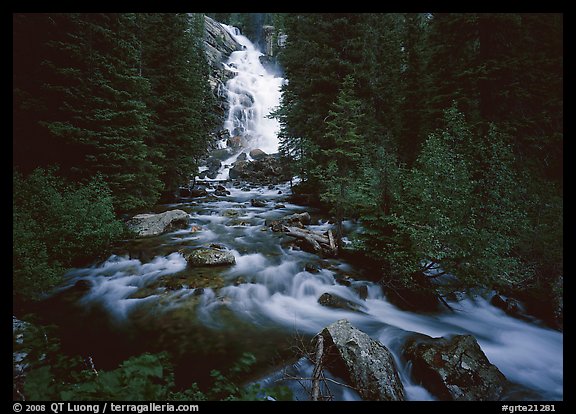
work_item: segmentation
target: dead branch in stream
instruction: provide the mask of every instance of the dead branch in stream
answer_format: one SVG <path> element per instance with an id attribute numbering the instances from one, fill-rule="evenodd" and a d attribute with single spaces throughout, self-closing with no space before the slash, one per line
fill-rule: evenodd
<path id="1" fill-rule="evenodd" d="M 304 356 L 313 366 L 312 377 L 306 377 L 291 375 L 285 369 L 283 377 L 277 380 L 277 382 L 286 380 L 297 381 L 311 401 L 331 401 L 335 398 L 328 383 L 347 388 L 357 391 L 358 393 L 358 389 L 350 385 L 338 381 L 331 378 L 327 378 L 325 374 L 326 363 L 328 352 L 325 346 L 324 337 L 320 334 L 316 334 L 312 339 L 310 344 L 306 344 L 302 336 L 298 335 L 296 339 L 297 343 L 294 347 L 298 356 Z"/>
<path id="2" fill-rule="evenodd" d="M 319 396 L 320 390 L 320 376 L 322 369 L 322 361 L 324 349 L 323 340 L 323 335 L 317 335 L 316 346 L 316 352 L 314 364 L 314 368 L 312 378 L 312 400 L 317 401 Z"/>

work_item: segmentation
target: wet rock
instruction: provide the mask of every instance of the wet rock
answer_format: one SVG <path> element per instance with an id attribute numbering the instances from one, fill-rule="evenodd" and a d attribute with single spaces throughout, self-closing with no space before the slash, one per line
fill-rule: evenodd
<path id="1" fill-rule="evenodd" d="M 227 146 L 233 148 L 240 148 L 245 147 L 246 143 L 247 144 L 246 140 L 242 137 L 238 135 L 228 139 L 226 143 Z M 246 158 L 245 156 L 244 159 Z"/>
<path id="2" fill-rule="evenodd" d="M 344 286 L 351 286 L 352 284 L 355 280 L 349 276 L 345 275 L 339 275 L 337 274 L 335 278 L 336 283 L 337 283 Z"/>
<path id="3" fill-rule="evenodd" d="M 209 248 L 202 248 L 194 250 L 190 252 L 184 253 L 184 256 L 190 266 L 222 266 L 235 264 L 235 257 L 231 252 L 211 247 Z"/>
<path id="4" fill-rule="evenodd" d="M 432 393 L 442 400 L 481 401 L 500 400 L 503 396 L 508 383 L 505 376 L 488 359 L 472 335 L 457 335 L 449 339 L 445 338 L 431 338 L 424 335 L 420 335 L 407 341 L 404 350 L 404 356 L 413 363 L 413 377 Z"/>
<path id="5" fill-rule="evenodd" d="M 324 341 L 325 356 L 332 371 L 349 379 L 351 383 L 357 390 L 364 400 L 391 401 L 400 401 L 405 400 L 404 388 L 398 374 L 393 357 L 389 350 L 379 342 L 371 338 L 365 333 L 352 326 L 348 320 L 340 320 L 323 329 L 321 333 Z"/>
<path id="6" fill-rule="evenodd" d="M 318 302 L 320 305 L 332 308 L 347 310 L 352 311 L 362 311 L 361 306 L 351 301 L 334 294 L 328 293 L 323 293 L 318 300 Z"/>
<path id="7" fill-rule="evenodd" d="M 520 302 L 512 298 L 508 298 L 504 299 L 499 294 L 495 294 L 490 301 L 492 305 L 501 309 L 510 315 L 515 317 L 519 316 L 525 312 Z"/>
<path id="8" fill-rule="evenodd" d="M 254 149 L 249 152 L 250 157 L 255 160 L 260 160 L 266 157 L 269 154 L 267 154 L 263 151 L 260 149 Z"/>
<path id="9" fill-rule="evenodd" d="M 286 171 L 285 166 L 279 158 L 269 155 L 259 158 L 256 154 L 257 159 L 253 161 L 241 160 L 236 160 L 229 171 L 229 177 L 233 180 L 240 180 L 259 185 L 275 185 L 290 180 L 291 175 Z"/>
<path id="10" fill-rule="evenodd" d="M 321 269 L 318 265 L 311 263 L 306 263 L 304 269 L 306 271 L 310 273 L 314 273 L 315 274 L 320 272 L 321 270 Z"/>
<path id="11" fill-rule="evenodd" d="M 214 169 L 210 167 L 215 167 L 220 161 L 224 161 L 231 157 L 233 154 L 232 150 L 224 148 L 222 149 L 217 149 L 210 152 L 210 157 L 207 162 L 207 166 L 211 169 Z M 220 168 L 219 166 L 216 168 Z"/>
<path id="12" fill-rule="evenodd" d="M 278 205 L 277 203 L 274 207 L 274 209 L 282 209 L 287 207 L 283 204 L 279 203 Z"/>
<path id="13" fill-rule="evenodd" d="M 246 174 L 247 169 L 248 161 L 244 161 L 240 160 L 235 162 L 232 167 L 229 171 L 229 178 L 232 179 L 243 178 Z"/>
<path id="14" fill-rule="evenodd" d="M 187 227 L 189 223 L 189 215 L 185 212 L 181 210 L 172 210 L 157 214 L 140 214 L 135 216 L 127 222 L 128 228 L 138 236 L 143 237 L 154 236 L 178 229 Z"/>
<path id="15" fill-rule="evenodd" d="M 266 207 L 267 203 L 265 200 L 259 199 L 251 199 L 250 202 L 253 208 L 254 207 Z"/>
<path id="16" fill-rule="evenodd" d="M 207 190 L 204 188 L 191 188 L 189 192 L 189 197 L 193 197 L 192 198 L 207 196 L 208 194 Z"/>
<path id="17" fill-rule="evenodd" d="M 215 190 L 214 193 L 215 195 L 220 196 L 227 196 L 231 194 L 224 186 L 220 185 L 218 185 Z"/>
<path id="18" fill-rule="evenodd" d="M 199 296 L 203 294 L 205 290 L 204 288 L 200 287 L 201 288 L 196 288 L 193 293 L 193 296 Z"/>
<path id="19" fill-rule="evenodd" d="M 293 227 L 304 228 L 304 226 L 310 224 L 311 220 L 309 213 L 304 212 L 302 213 L 297 213 L 284 217 L 280 219 L 272 220 L 266 220 L 265 223 L 266 226 L 271 228 L 274 232 L 278 232 L 283 231 L 283 226 Z"/>
<path id="20" fill-rule="evenodd" d="M 362 300 L 366 300 L 368 297 L 368 287 L 365 285 L 355 285 L 357 286 L 352 286 L 352 288 L 359 296 Z"/>
<path id="21" fill-rule="evenodd" d="M 233 285 L 236 286 L 238 286 L 247 282 L 246 281 L 243 277 L 239 277 L 234 281 Z"/>
<path id="22" fill-rule="evenodd" d="M 230 218 L 232 218 L 240 216 L 240 212 L 236 210 L 232 209 L 227 209 L 229 210 L 225 210 L 222 212 L 222 216 Z"/>
<path id="23" fill-rule="evenodd" d="M 243 153 L 240 153 L 236 159 L 236 161 L 246 161 L 247 159 L 247 154 L 245 152 L 241 152 Z"/>

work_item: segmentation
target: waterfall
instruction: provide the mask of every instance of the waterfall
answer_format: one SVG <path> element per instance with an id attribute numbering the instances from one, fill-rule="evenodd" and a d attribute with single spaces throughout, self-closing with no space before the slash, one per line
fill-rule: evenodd
<path id="1" fill-rule="evenodd" d="M 233 52 L 225 65 L 227 69 L 235 73 L 234 77 L 227 82 L 226 86 L 229 106 L 229 110 L 224 125 L 234 140 L 241 143 L 242 147 L 248 150 L 258 148 L 269 154 L 278 152 L 278 140 L 279 124 L 277 120 L 268 118 L 269 114 L 280 104 L 281 93 L 280 88 L 284 80 L 267 70 L 258 59 L 263 55 L 248 38 L 240 34 L 238 28 L 222 24 L 225 28 L 245 50 Z"/>

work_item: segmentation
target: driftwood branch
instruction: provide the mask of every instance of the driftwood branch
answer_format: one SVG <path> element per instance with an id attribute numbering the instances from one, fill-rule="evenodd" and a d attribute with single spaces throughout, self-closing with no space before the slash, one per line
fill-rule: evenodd
<path id="1" fill-rule="evenodd" d="M 337 249 L 332 232 L 329 230 L 327 235 L 309 230 L 290 226 L 283 226 L 282 229 L 287 235 L 307 242 L 315 253 L 325 253 L 329 255 L 336 255 Z"/>
<path id="2" fill-rule="evenodd" d="M 337 248 L 333 234 L 330 228 L 328 231 L 328 233 L 329 245 L 332 252 L 335 254 L 337 253 Z"/>
<path id="3" fill-rule="evenodd" d="M 324 349 L 323 342 L 323 335 L 317 335 L 316 346 L 316 353 L 315 357 L 312 383 L 312 400 L 317 402 L 320 392 L 320 378 L 322 370 L 322 361 Z"/>

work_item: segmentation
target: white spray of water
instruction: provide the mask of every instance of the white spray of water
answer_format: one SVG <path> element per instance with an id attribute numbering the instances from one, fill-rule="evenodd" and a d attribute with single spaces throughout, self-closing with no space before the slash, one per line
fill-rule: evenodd
<path id="1" fill-rule="evenodd" d="M 498 367 L 509 380 L 523 385 L 539 393 L 543 399 L 558 400 L 563 399 L 563 334 L 531 322 L 514 318 L 491 305 L 487 299 L 480 296 L 449 303 L 457 311 L 425 314 L 402 310 L 387 300 L 379 285 L 366 281 L 354 281 L 350 287 L 336 283 L 337 273 L 351 271 L 350 266 L 334 260 L 328 268 L 326 263 L 319 272 L 305 271 L 305 263 L 316 263 L 318 258 L 312 254 L 280 247 L 268 231 L 261 231 L 264 220 L 283 216 L 275 210 L 266 210 L 249 207 L 249 199 L 264 196 L 272 203 L 275 197 L 281 197 L 272 190 L 259 189 L 246 192 L 233 189 L 230 199 L 206 203 L 204 209 L 191 216 L 204 229 L 200 232 L 191 234 L 199 244 L 207 244 L 215 240 L 230 247 L 236 259 L 236 264 L 223 271 L 222 275 L 231 284 L 217 291 L 206 288 L 196 309 L 196 317 L 206 325 L 216 328 L 227 329 L 227 322 L 219 317 L 222 307 L 227 307 L 238 317 L 256 326 L 280 328 L 291 334 L 295 332 L 314 335 L 326 326 L 340 319 L 348 319 L 351 324 L 387 346 L 395 356 L 408 399 L 419 400 L 434 399 L 425 389 L 411 379 L 410 364 L 401 360 L 402 345 L 407 336 L 415 332 L 435 337 L 459 334 L 473 334 L 490 361 Z M 75 270 L 70 276 L 70 286 L 80 279 L 92 280 L 92 288 L 81 300 L 88 305 L 99 303 L 117 318 L 126 318 L 134 304 L 153 299 L 129 299 L 133 292 L 161 276 L 177 273 L 186 267 L 186 261 L 178 252 L 165 256 L 159 256 L 146 265 L 135 259 L 113 257 L 100 266 Z M 361 311 L 329 308 L 318 304 L 318 298 L 325 293 L 337 295 L 357 305 Z M 235 208 L 243 218 L 258 220 L 259 225 L 243 228 L 230 227 L 223 213 Z M 294 369 L 302 369 L 301 376 L 308 377 L 310 366 L 301 363 Z M 343 390 L 338 399 L 357 399 L 357 396 Z M 172 293 L 184 298 L 193 293 L 192 288 Z M 178 307 L 178 298 L 171 295 L 168 303 Z M 360 295 L 361 285 L 365 287 L 365 299 Z M 231 282 L 240 279 L 244 281 L 235 287 Z M 323 230 L 325 224 L 311 227 Z M 290 207 L 290 212 L 300 211 Z M 239 208 L 239 203 L 248 204 Z"/>
<path id="2" fill-rule="evenodd" d="M 265 69 L 259 59 L 264 54 L 257 50 L 250 40 L 239 33 L 238 29 L 232 26 L 223 25 L 236 41 L 245 48 L 241 51 L 236 51 L 232 53 L 226 65 L 228 69 L 236 73 L 235 77 L 228 81 L 226 87 L 228 95 L 229 111 L 224 126 L 230 133 L 232 137 L 239 136 L 245 140 L 245 147 L 249 149 L 258 148 L 269 154 L 278 152 L 278 140 L 279 124 L 277 120 L 267 117 L 279 104 L 281 95 L 280 88 L 283 82 L 282 78 L 274 76 Z"/>

